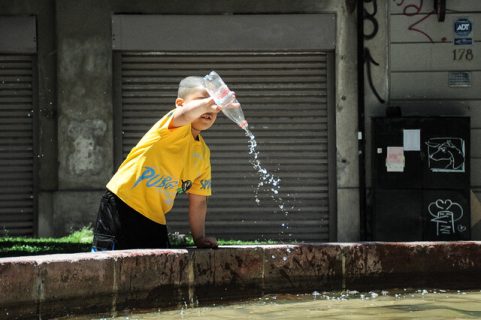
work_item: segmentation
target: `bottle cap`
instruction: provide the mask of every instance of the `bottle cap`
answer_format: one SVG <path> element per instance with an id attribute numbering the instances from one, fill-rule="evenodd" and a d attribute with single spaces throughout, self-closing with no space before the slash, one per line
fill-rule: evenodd
<path id="1" fill-rule="evenodd" d="M 248 122 L 245 120 L 243 120 L 240 124 L 239 122 L 239 126 L 243 129 L 244 129 L 248 126 Z"/>

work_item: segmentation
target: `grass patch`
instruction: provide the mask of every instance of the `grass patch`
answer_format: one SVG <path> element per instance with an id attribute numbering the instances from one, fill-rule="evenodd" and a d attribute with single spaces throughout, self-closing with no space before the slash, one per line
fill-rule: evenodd
<path id="1" fill-rule="evenodd" d="M 18 237 L 0 237 L 0 257 L 7 257 L 22 256 L 46 254 L 63 253 L 67 253 L 86 252 L 90 251 L 93 235 L 93 231 L 89 228 L 85 227 L 80 230 L 74 232 L 67 236 L 59 238 L 40 238 Z"/>
<path id="2" fill-rule="evenodd" d="M 195 246 L 192 236 L 189 234 L 181 234 L 177 233 L 169 234 L 169 240 L 172 248 L 183 248 L 188 247 Z M 238 240 L 233 240 L 217 239 L 218 244 L 227 246 L 228 245 L 260 245 L 279 244 L 279 241 L 269 240 L 256 240 L 252 241 Z"/>
<path id="3" fill-rule="evenodd" d="M 18 237 L 0 237 L 0 257 L 8 257 L 51 254 L 64 253 L 90 252 L 94 232 L 89 227 L 85 227 L 80 230 L 74 232 L 64 237 L 58 238 L 40 238 Z M 177 233 L 169 234 L 169 237 L 172 248 L 182 248 L 195 246 L 194 242 L 190 234 L 185 235 Z M 270 240 L 256 241 L 228 240 L 218 239 L 219 245 L 255 245 L 278 244 L 279 242 Z"/>
<path id="4" fill-rule="evenodd" d="M 219 239 L 218 241 L 219 245 L 267 245 L 278 244 L 282 242 L 271 240 L 258 240 L 254 241 L 234 240 L 225 240 Z"/>

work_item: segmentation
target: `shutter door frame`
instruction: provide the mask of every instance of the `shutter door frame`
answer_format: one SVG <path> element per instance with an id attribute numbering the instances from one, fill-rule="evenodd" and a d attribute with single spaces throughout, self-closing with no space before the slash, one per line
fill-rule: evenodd
<path id="1" fill-rule="evenodd" d="M 327 56 L 327 81 L 328 85 L 327 90 L 328 125 L 328 165 L 329 189 L 328 193 L 329 199 L 329 242 L 337 242 L 337 230 L 338 226 L 337 219 L 337 158 L 336 135 L 336 121 L 335 98 L 335 76 L 336 72 L 335 67 L 335 55 L 333 51 L 330 51 Z"/>
<path id="2" fill-rule="evenodd" d="M 328 241 L 333 241 L 337 240 L 337 209 L 336 166 L 335 125 L 334 94 L 335 73 L 334 68 L 334 55 L 333 51 L 322 51 L 326 58 L 326 87 L 327 129 L 327 168 L 328 189 L 327 193 L 328 203 L 328 232 L 327 230 Z M 113 92 L 114 96 L 114 149 L 115 169 L 119 166 L 122 161 L 125 151 L 123 150 L 122 123 L 123 119 L 122 110 L 123 103 L 122 94 L 122 85 L 123 81 L 122 72 L 122 51 L 114 51 L 113 63 L 114 67 L 114 88 Z M 157 119 L 151 121 L 154 123 L 163 115 L 159 115 Z M 194 52 L 189 52 L 192 56 L 197 55 Z M 209 217 L 205 225 L 209 226 Z M 215 184 L 213 181 L 214 191 L 215 198 Z M 233 127 L 229 130 L 238 130 Z M 212 148 L 207 138 L 207 143 Z M 198 56 L 203 53 L 197 53 Z M 249 120 L 249 114 L 246 115 Z M 186 54 L 184 52 L 178 54 Z"/>
<path id="3" fill-rule="evenodd" d="M 163 51 L 167 52 L 202 51 L 210 51 L 215 50 L 222 51 L 253 50 L 269 51 L 278 50 L 320 50 L 325 51 L 334 50 L 336 45 L 336 14 L 332 12 L 322 13 L 286 14 L 244 14 L 224 15 L 220 14 L 202 15 L 149 14 L 145 15 L 131 14 L 112 14 L 112 50 L 127 51 Z"/>
<path id="4" fill-rule="evenodd" d="M 30 169 L 32 170 L 29 196 L 23 200 L 27 199 L 32 209 L 28 225 L 24 222 L 19 223 L 29 229 L 28 233 L 24 231 L 14 232 L 10 231 L 7 235 L 14 236 L 19 235 L 38 236 L 38 225 L 39 221 L 38 210 L 38 182 L 39 158 L 35 155 L 39 155 L 39 119 L 38 94 L 38 68 L 37 45 L 36 16 L 0 16 L 0 60 L 7 61 L 1 58 L 9 57 L 13 61 L 17 60 L 29 61 L 31 64 L 30 72 L 31 80 L 26 86 L 31 86 L 30 93 L 31 104 L 28 113 L 32 119 L 30 129 L 28 130 L 31 134 L 30 157 L 28 157 L 31 161 Z M 13 96 L 19 95 L 26 89 L 19 86 L 15 92 L 15 85 L 9 85 L 9 81 L 8 77 L 17 77 L 14 75 L 10 74 L 5 77 L 7 84 L 4 88 L 10 91 Z M 26 110 L 15 110 L 11 115 L 15 114 L 20 114 Z M 20 72 L 17 81 L 26 75 Z M 17 118 L 8 116 L 10 118 L 21 122 L 21 118 Z M 12 202 L 17 203 L 19 199 L 16 193 L 17 199 Z M 2 224 L 2 218 L 0 214 L 0 227 Z M 11 143 L 4 139 L 7 146 Z M 4 234 L 0 229 L 0 236 Z M 8 115 L 8 111 L 3 111 Z M 12 106 L 16 104 L 13 101 Z"/>
<path id="5" fill-rule="evenodd" d="M 22 216 L 20 220 L 16 220 L 5 217 L 13 215 L 14 211 L 7 213 L 2 217 L 0 213 L 0 226 L 4 226 L 0 231 L 0 235 L 17 236 L 38 236 L 38 160 L 36 156 L 38 153 L 38 124 L 39 120 L 37 87 L 38 89 L 37 66 L 37 59 L 36 55 L 28 54 L 6 54 L 0 53 L 0 63 L 11 60 L 28 61 L 31 65 L 30 74 L 14 75 L 10 73 L 9 77 L 27 76 L 31 76 L 30 88 L 31 94 L 31 104 L 27 112 L 31 118 L 30 129 L 22 132 L 30 131 L 31 145 L 30 144 L 31 151 L 25 152 L 31 154 L 27 157 L 31 160 L 31 164 L 24 167 L 22 171 L 27 169 L 29 165 L 31 172 L 31 177 L 20 181 L 26 181 L 30 179 L 31 183 L 27 188 L 31 188 L 31 192 L 21 193 L 14 196 L 10 193 L 1 194 L 8 200 L 10 194 L 12 197 L 12 202 L 16 203 L 11 210 L 20 210 Z M 7 144 L 7 151 L 12 158 L 12 160 L 19 159 L 20 155 L 13 150 L 9 152 Z M 32 213 L 28 214 L 23 213 L 24 208 L 28 210 L 27 206 L 31 206 Z M 24 112 L 25 110 L 13 111 L 12 114 Z M 22 210 L 19 206 L 21 202 L 25 202 Z M 15 121 L 21 121 L 21 118 L 11 118 Z M 15 143 L 14 139 L 9 143 L 6 138 L 6 144 Z M 16 95 L 23 90 L 17 89 L 20 90 L 12 93 Z M 24 221 L 29 216 L 30 220 Z M 25 155 L 20 158 L 26 159 Z M 7 115 L 9 111 L 4 111 Z M 14 101 L 11 105 L 15 105 Z M 2 74 L 0 69 L 0 76 Z M 28 201 L 30 205 L 26 204 Z"/>

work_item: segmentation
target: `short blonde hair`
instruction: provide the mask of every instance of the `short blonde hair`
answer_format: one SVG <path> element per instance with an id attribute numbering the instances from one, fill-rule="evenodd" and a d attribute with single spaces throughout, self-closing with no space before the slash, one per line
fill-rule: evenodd
<path id="1" fill-rule="evenodd" d="M 194 76 L 190 76 L 181 80 L 179 84 L 178 93 L 178 97 L 184 99 L 189 95 L 194 92 L 196 91 L 205 89 L 203 77 Z"/>

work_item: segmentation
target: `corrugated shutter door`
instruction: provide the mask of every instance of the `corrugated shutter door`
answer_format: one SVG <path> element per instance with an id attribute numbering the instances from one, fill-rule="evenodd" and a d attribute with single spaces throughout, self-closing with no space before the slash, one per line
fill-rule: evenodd
<path id="1" fill-rule="evenodd" d="M 222 52 L 197 54 L 191 53 L 142 53 L 122 52 L 120 56 L 122 124 L 122 154 L 124 158 L 151 125 L 174 106 L 178 84 L 183 77 L 190 75 L 204 75 L 215 69 L 237 94 L 251 129 L 257 140 L 261 164 L 281 180 L 280 197 L 287 213 L 281 211 L 270 190 L 259 189 L 259 205 L 254 201 L 259 178 L 249 162 L 248 140 L 243 131 L 220 113 L 216 124 L 203 135 L 211 150 L 213 196 L 209 200 L 209 209 L 206 227 L 208 233 L 224 239 L 265 239 L 315 241 L 327 241 L 329 237 L 328 168 L 327 57 L 325 52 L 284 52 Z M 174 209 L 167 217 L 170 231 L 188 232 L 186 196 L 179 196 Z"/>
<path id="2" fill-rule="evenodd" d="M 0 235 L 32 235 L 34 231 L 34 206 L 33 169 L 34 165 L 33 158 L 33 124 L 34 120 L 33 109 L 33 58 L 29 55 L 0 55 L 0 182 Z"/>

